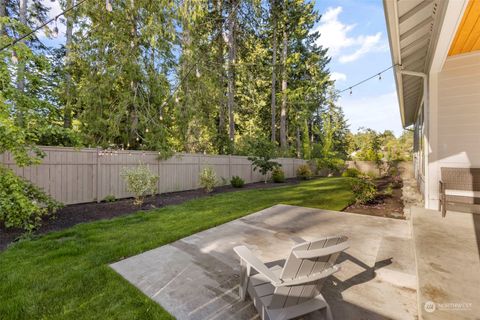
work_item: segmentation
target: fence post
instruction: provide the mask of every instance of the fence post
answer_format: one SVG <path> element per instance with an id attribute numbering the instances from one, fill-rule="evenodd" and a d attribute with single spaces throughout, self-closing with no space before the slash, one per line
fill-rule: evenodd
<path id="1" fill-rule="evenodd" d="M 100 168 L 99 153 L 99 149 L 97 146 L 96 151 L 96 193 L 97 203 L 101 202 L 100 201 L 100 181 L 99 176 Z"/>
<path id="2" fill-rule="evenodd" d="M 232 163 L 231 165 L 231 155 L 228 155 L 229 165 L 228 164 L 229 172 L 228 170 L 229 174 L 229 179 L 233 178 L 232 177 L 231 170 Z"/>

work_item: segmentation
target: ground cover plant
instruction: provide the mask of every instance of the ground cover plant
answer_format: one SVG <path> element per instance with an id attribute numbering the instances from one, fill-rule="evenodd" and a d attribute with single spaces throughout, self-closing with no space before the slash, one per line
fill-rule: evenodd
<path id="1" fill-rule="evenodd" d="M 258 190 L 248 190 L 221 194 L 190 201 L 181 205 L 169 206 L 156 210 L 144 211 L 110 220 L 81 224 L 66 230 L 48 234 L 37 239 L 27 240 L 16 244 L 0 254 L 0 319 L 95 319 L 100 313 L 104 319 L 173 319 L 170 315 L 109 268 L 108 264 L 162 245 L 279 203 L 335 210 L 341 210 L 353 201 L 348 178 L 324 178 L 304 182 L 296 185 Z"/>

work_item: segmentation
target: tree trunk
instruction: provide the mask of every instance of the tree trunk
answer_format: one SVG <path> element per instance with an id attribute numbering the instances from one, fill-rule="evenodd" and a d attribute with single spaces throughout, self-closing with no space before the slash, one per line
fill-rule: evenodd
<path id="1" fill-rule="evenodd" d="M 65 95 L 66 99 L 65 103 L 63 124 L 64 128 L 71 128 L 72 124 L 72 94 L 71 89 L 72 87 L 70 69 L 71 47 L 73 31 L 73 19 L 72 12 L 69 12 L 66 16 L 66 53 L 65 60 L 66 64 L 65 89 Z M 66 8 L 71 8 L 74 4 L 74 0 L 67 0 L 66 4 Z"/>
<path id="2" fill-rule="evenodd" d="M 277 11 L 276 0 L 272 0 L 271 7 L 271 13 L 273 29 L 272 46 L 272 64 L 271 87 L 271 141 L 274 142 L 276 141 L 276 69 L 277 37 Z"/>
<path id="3" fill-rule="evenodd" d="M 228 96 L 227 105 L 229 117 L 229 136 L 231 147 L 233 147 L 234 141 L 235 130 L 234 117 L 234 112 L 235 82 L 235 78 L 234 67 L 236 51 L 235 34 L 236 21 L 237 17 L 235 8 L 237 0 L 233 0 L 231 3 L 231 12 L 229 16 L 228 23 L 228 73 L 227 77 L 228 85 Z"/>
<path id="4" fill-rule="evenodd" d="M 137 83 L 134 77 L 130 82 L 130 88 L 132 92 L 132 99 L 130 115 L 131 113 L 130 125 L 130 135 L 136 138 L 134 144 L 137 149 L 140 144 L 138 130 L 139 116 L 136 103 L 137 91 Z M 137 17 L 135 13 L 135 4 L 134 0 L 130 0 L 131 14 L 130 18 L 131 20 L 130 43 L 133 54 L 136 54 L 136 45 L 135 41 L 137 32 Z"/>
<path id="5" fill-rule="evenodd" d="M 225 43 L 222 35 L 223 31 L 223 0 L 217 0 L 216 5 L 216 9 L 217 23 L 216 30 L 218 34 L 216 41 L 217 43 L 217 54 L 216 61 L 217 59 L 218 84 L 220 91 L 218 104 L 219 108 L 218 140 L 219 153 L 221 154 L 225 153 L 226 133 L 226 116 L 224 90 L 225 86 L 224 73 L 224 49 Z"/>
<path id="6" fill-rule="evenodd" d="M 185 80 L 181 83 L 181 87 L 183 92 L 183 100 L 180 105 L 180 113 L 181 121 L 180 128 L 184 151 L 188 153 L 191 151 L 189 141 L 190 124 L 188 112 L 188 107 L 190 100 L 189 92 L 190 94 L 189 80 L 187 74 L 191 61 L 190 62 L 191 56 L 190 52 L 191 46 L 191 38 L 189 22 L 188 16 L 190 11 L 188 5 L 189 7 L 189 1 L 184 1 L 184 15 L 182 21 L 182 49 L 183 53 L 182 68 L 182 74 L 181 78 Z"/>
<path id="7" fill-rule="evenodd" d="M 0 18 L 5 17 L 6 17 L 6 0 L 0 0 Z M 0 26 L 0 36 L 2 36 L 6 34 L 6 29 L 4 24 L 2 23 Z"/>
<path id="8" fill-rule="evenodd" d="M 296 152 L 297 158 L 301 158 L 301 139 L 300 128 L 297 123 L 296 130 Z"/>
<path id="9" fill-rule="evenodd" d="M 17 70 L 17 90 L 23 93 L 25 90 L 25 62 L 23 59 L 19 59 Z M 20 0 L 19 15 L 19 19 L 20 23 L 26 26 L 27 24 L 27 14 L 28 0 Z M 25 106 L 21 105 L 17 105 L 18 110 L 17 121 L 19 126 L 24 127 L 25 125 L 25 121 L 24 117 L 25 111 Z"/>
<path id="10" fill-rule="evenodd" d="M 286 134 L 287 130 L 286 129 L 287 125 L 286 121 L 287 115 L 287 70 L 286 63 L 288 51 L 288 42 L 287 33 L 285 29 L 283 32 L 283 45 L 281 58 L 282 70 L 282 83 L 281 87 L 282 93 L 282 99 L 280 117 L 280 147 L 284 152 L 287 148 L 287 138 Z"/>

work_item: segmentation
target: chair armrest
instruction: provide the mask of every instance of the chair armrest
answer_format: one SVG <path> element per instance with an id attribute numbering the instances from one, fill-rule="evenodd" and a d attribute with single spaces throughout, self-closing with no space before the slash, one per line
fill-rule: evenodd
<path id="1" fill-rule="evenodd" d="M 439 180 L 439 191 L 440 193 L 444 193 L 445 189 L 445 185 L 443 181 L 441 180 Z"/>
<path id="2" fill-rule="evenodd" d="M 251 267 L 264 276 L 273 284 L 271 285 L 277 286 L 281 284 L 282 280 L 275 275 L 272 271 L 245 246 L 238 246 L 233 249 L 235 252 L 247 265 Z"/>
<path id="3" fill-rule="evenodd" d="M 336 253 L 341 252 L 349 248 L 349 244 L 347 240 L 342 243 L 324 248 L 317 249 L 311 250 L 294 250 L 293 253 L 297 259 L 309 259 L 330 255 Z"/>
<path id="4" fill-rule="evenodd" d="M 290 240 L 294 242 L 295 244 L 299 244 L 307 242 L 306 241 L 306 240 L 300 237 L 296 236 L 292 236 L 291 238 L 290 236 Z"/>
<path id="5" fill-rule="evenodd" d="M 337 272 L 341 269 L 340 265 L 337 264 L 321 272 L 315 273 L 307 277 L 302 277 L 292 280 L 288 281 L 288 280 L 284 281 L 280 284 L 275 286 L 278 287 L 285 287 L 292 286 L 301 285 L 319 280 L 327 277 Z"/>

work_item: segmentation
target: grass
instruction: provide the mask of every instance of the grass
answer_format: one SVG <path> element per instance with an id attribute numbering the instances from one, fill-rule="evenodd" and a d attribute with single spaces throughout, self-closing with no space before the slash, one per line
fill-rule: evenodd
<path id="1" fill-rule="evenodd" d="M 108 264 L 162 245 L 167 244 L 184 237 L 263 209 L 279 203 L 335 210 L 341 210 L 353 200 L 347 178 L 325 178 L 304 182 L 297 185 L 266 189 L 241 191 L 221 194 L 189 201 L 182 204 L 130 215 L 113 219 L 81 224 L 68 229 L 17 243 L 0 254 L 0 319 L 91 319 L 95 318 L 110 319 L 173 319 L 167 312 L 114 272 Z"/>

